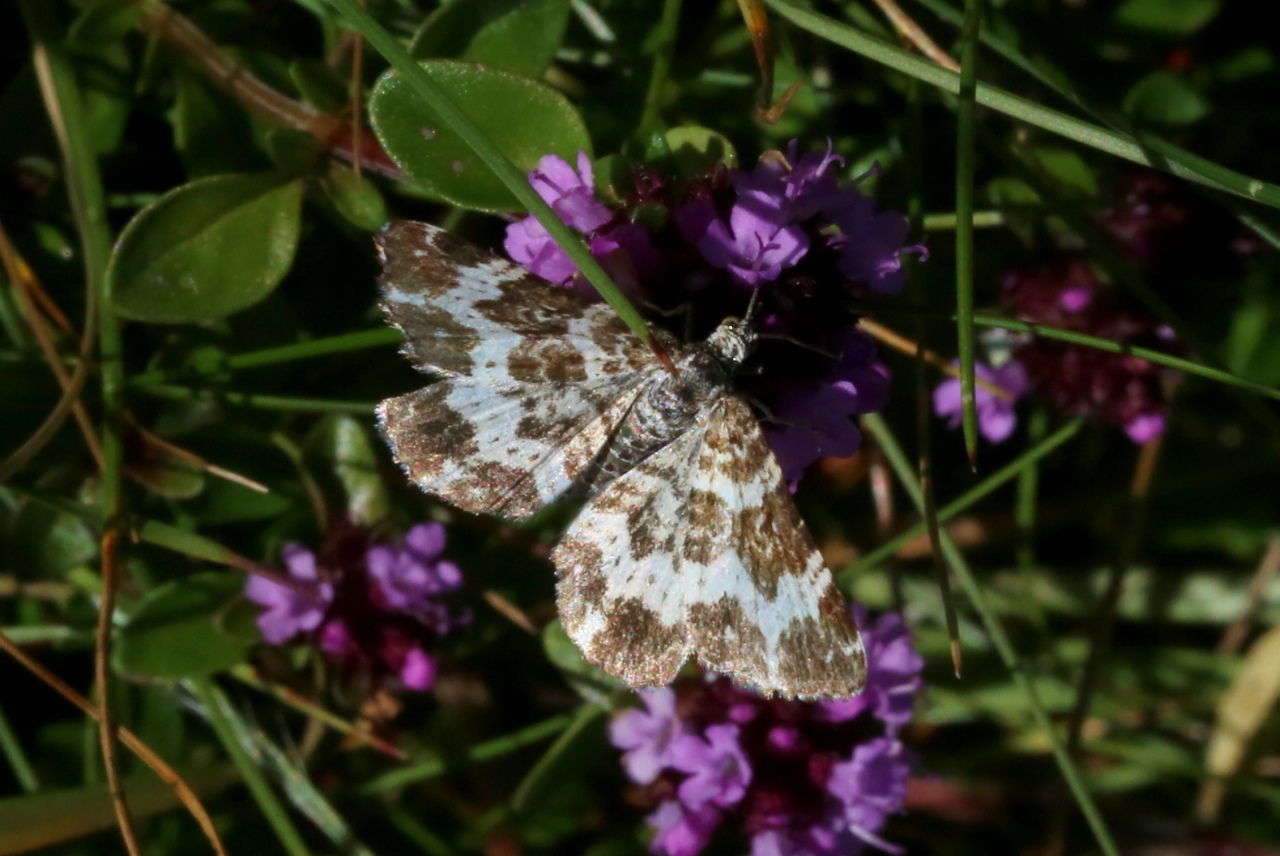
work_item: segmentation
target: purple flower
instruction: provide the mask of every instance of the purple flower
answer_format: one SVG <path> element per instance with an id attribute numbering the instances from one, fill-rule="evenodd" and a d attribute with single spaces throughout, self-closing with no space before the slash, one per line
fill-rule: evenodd
<path id="1" fill-rule="evenodd" d="M 867 664 L 867 682 L 863 693 L 853 698 L 820 702 L 821 716 L 834 722 L 849 721 L 866 711 L 893 728 L 901 727 L 910 720 L 915 696 L 922 687 L 921 671 L 924 661 L 911 645 L 909 632 L 900 615 L 890 612 L 880 615 L 874 622 L 870 621 L 864 608 L 855 604 L 854 616 L 862 632 Z"/>
<path id="2" fill-rule="evenodd" d="M 663 853 L 667 856 L 695 856 L 706 844 L 721 818 L 720 813 L 714 807 L 705 807 L 699 810 L 692 810 L 679 801 L 669 800 L 660 804 L 655 812 L 648 817 L 648 821 L 655 834 L 650 845 L 651 852 Z"/>
<path id="3" fill-rule="evenodd" d="M 845 457 L 856 451 L 860 444 L 861 435 L 854 421 L 855 416 L 882 408 L 887 400 L 888 388 L 887 370 L 875 361 L 876 348 L 869 338 L 855 328 L 848 328 L 837 341 L 838 357 L 822 380 L 786 388 L 769 402 L 772 420 L 765 425 L 766 437 L 783 471 L 784 479 L 794 488 L 806 467 L 821 456 Z"/>
<path id="4" fill-rule="evenodd" d="M 333 599 L 333 586 L 327 582 L 318 582 L 315 555 L 294 542 L 283 547 L 282 556 L 290 577 L 299 582 L 305 591 L 297 591 L 260 576 L 251 576 L 246 582 L 245 595 L 249 600 L 265 608 L 256 621 L 264 640 L 271 645 L 280 645 L 298 633 L 314 630 L 323 621 L 326 610 Z"/>
<path id="5" fill-rule="evenodd" d="M 1126 433 L 1134 443 L 1143 444 L 1161 435 L 1165 426 L 1165 418 L 1163 413 L 1139 413 L 1128 420 L 1123 426 Z"/>
<path id="6" fill-rule="evenodd" d="M 444 528 L 436 522 L 412 527 L 401 544 L 369 544 L 367 530 L 342 521 L 331 529 L 318 555 L 292 544 L 285 548 L 284 559 L 292 576 L 305 582 L 315 581 L 322 566 L 326 582 L 316 584 L 317 596 L 309 600 L 277 584 L 253 578 L 245 588 L 248 598 L 269 608 L 257 619 L 266 641 L 277 645 L 303 630 L 318 630 L 312 642 L 339 671 L 366 686 L 386 683 L 422 692 L 433 684 L 438 665 L 429 652 L 439 638 L 467 621 L 467 615 L 448 608 L 443 599 L 461 587 L 461 574 L 456 566 L 440 558 L 445 542 Z"/>
<path id="7" fill-rule="evenodd" d="M 1069 415 L 1086 415 L 1122 427 L 1134 443 L 1143 443 L 1163 433 L 1167 408 L 1167 388 L 1181 373 L 1124 353 L 1112 353 L 1038 336 L 1024 336 L 1013 340 L 1013 358 L 1024 367 L 1030 390 Z M 1003 278 L 1001 306 L 1020 320 L 1084 333 L 1124 345 L 1134 345 L 1175 352 L 1180 348 L 1172 331 L 1145 313 L 1124 306 L 1116 293 L 1101 286 L 1091 265 L 1084 258 L 1065 258 L 1037 267 L 1010 272 Z"/>
<path id="8" fill-rule="evenodd" d="M 999 368 L 993 368 L 981 363 L 975 363 L 975 376 L 1007 392 L 1010 398 L 1000 398 L 979 385 L 975 389 L 975 403 L 979 430 L 991 443 L 1000 443 L 1011 435 L 1017 423 L 1015 408 L 1016 400 L 1027 389 L 1027 376 L 1023 365 L 1014 359 Z M 933 394 L 934 412 L 940 417 L 946 417 L 950 428 L 958 427 L 962 420 L 961 388 L 959 378 L 948 378 L 936 387 Z"/>
<path id="9" fill-rule="evenodd" d="M 445 543 L 445 533 L 442 523 L 418 524 L 406 534 L 404 546 L 398 549 L 389 545 L 371 546 L 366 555 L 366 564 L 369 574 L 378 585 L 387 604 L 391 609 L 414 614 L 442 635 L 450 628 L 449 616 L 437 598 L 460 587 L 461 573 L 455 564 L 439 559 Z"/>
<path id="10" fill-rule="evenodd" d="M 610 738 L 614 745 L 624 750 L 622 764 L 629 777 L 638 784 L 650 784 L 656 779 L 661 769 L 671 765 L 671 748 L 674 741 L 686 732 L 675 711 L 675 694 L 669 687 L 638 693 L 646 708 L 623 711 L 611 723 L 609 729 Z"/>
<path id="11" fill-rule="evenodd" d="M 728 270 L 739 284 L 755 287 L 777 278 L 783 268 L 794 266 L 809 249 L 809 239 L 802 228 L 788 223 L 783 209 L 779 202 L 760 193 L 742 195 L 730 211 L 728 225 L 718 218 L 711 222 L 696 246 L 706 261 L 714 267 Z"/>
<path id="12" fill-rule="evenodd" d="M 672 767 L 690 775 L 679 785 L 678 794 L 681 800 L 691 811 L 698 811 L 709 805 L 728 808 L 741 800 L 751 779 L 751 768 L 739 742 L 739 726 L 730 724 L 708 726 L 703 736 L 685 735 L 676 740 L 671 749 Z"/>
<path id="13" fill-rule="evenodd" d="M 913 651 L 901 617 L 887 613 L 872 623 L 859 608 L 855 609 L 868 653 L 868 686 L 863 696 L 845 701 L 808 702 L 765 699 L 722 678 L 680 677 L 669 689 L 641 695 L 646 709 L 619 713 L 609 733 L 613 742 L 624 750 L 623 767 L 657 809 L 647 820 L 655 834 L 650 849 L 668 856 L 695 856 L 721 828 L 749 836 L 752 856 L 848 856 L 870 844 L 894 850 L 878 836 L 888 816 L 901 810 L 912 759 L 897 739 L 920 685 L 921 658 Z"/>
<path id="14" fill-rule="evenodd" d="M 538 168 L 528 175 L 529 183 L 542 198 L 568 226 L 583 232 L 592 232 L 602 227 L 613 218 L 612 212 L 602 203 L 596 199 L 594 181 L 590 158 L 585 152 L 579 151 L 577 159 L 578 168 L 576 172 L 567 162 L 555 155 L 547 155 L 540 159 Z"/>
<path id="15" fill-rule="evenodd" d="M 922 245 L 903 247 L 909 228 L 909 223 L 903 215 L 890 211 L 874 213 L 874 200 L 861 196 L 858 202 L 840 211 L 835 221 L 841 233 L 830 240 L 830 245 L 839 251 L 838 271 L 852 281 L 863 282 L 874 292 L 881 294 L 897 294 L 903 288 L 904 276 L 901 267 L 901 256 L 905 253 L 914 253 L 922 259 L 928 259 L 927 249 Z"/>
<path id="16" fill-rule="evenodd" d="M 530 184 L 568 226 L 588 236 L 589 251 L 626 295 L 636 296 L 642 280 L 657 274 L 663 259 L 652 244 L 649 233 L 642 227 L 619 220 L 611 210 L 596 198 L 590 160 L 585 152 L 579 152 L 577 171 L 556 155 L 544 156 L 529 177 Z M 569 286 L 586 300 L 599 299 L 593 288 L 579 276 L 577 267 L 533 216 L 529 216 L 508 226 L 504 246 L 509 256 L 531 272 L 553 283 Z"/>

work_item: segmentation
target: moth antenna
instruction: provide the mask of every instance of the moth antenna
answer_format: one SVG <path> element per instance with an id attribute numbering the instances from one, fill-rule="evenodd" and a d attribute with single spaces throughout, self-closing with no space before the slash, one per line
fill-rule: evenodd
<path id="1" fill-rule="evenodd" d="M 838 359 L 839 355 L 796 338 L 788 334 L 764 332 L 756 334 L 759 339 L 767 339 L 784 341 L 806 350 L 820 355 L 830 359 Z"/>
<path id="2" fill-rule="evenodd" d="M 753 324 L 756 319 L 755 315 L 759 308 L 760 304 L 759 300 L 760 288 L 752 289 L 747 308 L 744 314 L 743 325 L 748 330 L 752 329 Z"/>

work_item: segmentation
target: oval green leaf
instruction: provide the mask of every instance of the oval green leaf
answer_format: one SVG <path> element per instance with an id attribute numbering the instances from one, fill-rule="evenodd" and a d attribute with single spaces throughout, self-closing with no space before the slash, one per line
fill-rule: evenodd
<path id="1" fill-rule="evenodd" d="M 454 58 L 480 63 L 532 78 L 539 77 L 551 62 L 563 39 L 570 6 L 569 0 L 455 0 L 438 9 L 426 19 L 416 35 L 410 49 L 415 59 Z"/>
<path id="2" fill-rule="evenodd" d="M 390 512 L 390 500 L 385 486 L 379 474 L 376 453 L 364 426 L 351 416 L 330 415 L 319 422 L 309 439 L 308 448 L 327 465 L 340 484 L 346 500 L 346 509 L 351 521 L 368 526 L 381 522 Z"/>
<path id="3" fill-rule="evenodd" d="M 420 64 L 436 83 L 470 118 L 485 136 L 522 170 L 531 171 L 545 154 L 557 154 L 573 163 L 579 150 L 591 152 L 590 140 L 581 116 L 561 94 L 537 82 L 504 71 L 452 60 L 433 60 Z M 378 81 L 369 104 L 372 125 L 385 150 L 396 163 L 428 196 L 473 210 L 496 212 L 522 209 L 512 193 L 453 130 L 444 126 L 437 115 L 393 69 Z"/>
<path id="4" fill-rule="evenodd" d="M 179 679 L 207 676 L 243 661 L 251 641 L 224 627 L 223 619 L 243 589 L 243 578 L 232 574 L 209 573 L 166 584 L 152 591 L 120 630 L 113 652 L 114 667 L 120 672 L 159 679 Z"/>
<path id="5" fill-rule="evenodd" d="M 254 304 L 271 292 L 289 270 L 298 242 L 303 184 L 266 175 L 225 175 L 203 179 L 174 189 L 137 214 L 123 231 L 107 270 L 108 286 L 117 312 L 124 318 L 155 323 L 186 323 L 221 317 Z"/>
<path id="6" fill-rule="evenodd" d="M 1211 109 L 1205 98 L 1182 76 L 1166 70 L 1159 70 L 1146 75 L 1131 88 L 1124 101 L 1124 109 L 1140 122 L 1175 127 L 1191 124 L 1203 118 Z"/>

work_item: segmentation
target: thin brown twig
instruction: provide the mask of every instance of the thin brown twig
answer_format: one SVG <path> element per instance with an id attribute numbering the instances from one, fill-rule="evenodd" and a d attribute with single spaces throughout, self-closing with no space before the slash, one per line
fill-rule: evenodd
<path id="1" fill-rule="evenodd" d="M 535 636 L 539 635 L 539 630 L 532 620 L 527 614 L 508 599 L 492 589 L 487 589 L 482 594 L 485 601 L 496 611 L 524 631 Z"/>
<path id="2" fill-rule="evenodd" d="M 318 722 L 359 743 L 363 743 L 381 753 L 400 761 L 409 759 L 404 751 L 370 732 L 331 713 L 318 703 L 288 687 L 265 678 L 258 670 L 248 664 L 241 664 L 230 669 L 231 677 L 275 698 L 307 716 L 310 720 Z"/>
<path id="3" fill-rule="evenodd" d="M 77 366 L 68 378 L 55 349 L 49 339 L 40 315 L 30 305 L 29 296 L 42 294 L 44 289 L 27 287 L 37 279 L 25 262 L 17 253 L 0 224 L 0 260 L 12 282 L 42 353 L 62 387 L 62 396 L 39 427 L 0 464 L 0 484 L 22 467 L 48 443 L 61 427 L 67 416 L 74 413 L 88 446 L 100 469 L 102 465 L 102 452 L 95 433 L 79 401 L 79 395 L 90 369 L 96 329 L 96 296 L 91 289 L 87 295 L 85 330 L 80 343 Z"/>
<path id="4" fill-rule="evenodd" d="M 956 73 L 960 71 L 960 64 L 939 47 L 917 23 L 893 0 L 873 0 L 899 34 L 907 43 L 916 47 L 924 55 L 938 65 Z"/>
<path id="5" fill-rule="evenodd" d="M 217 856 L 228 856 L 214 825 L 196 794 L 179 774 L 139 738 L 126 728 L 121 727 L 116 730 L 120 742 L 136 756 L 164 782 L 174 790 L 175 794 L 196 821 Z M 101 717 L 99 708 L 51 673 L 13 642 L 0 630 L 0 648 L 54 691 L 95 721 Z"/>
<path id="6" fill-rule="evenodd" d="M 270 123 L 311 133 L 335 155 L 350 162 L 359 159 L 367 168 L 394 179 L 403 178 L 399 169 L 388 157 L 372 134 L 365 132 L 352 139 L 347 122 L 289 98 L 269 86 L 212 41 L 193 23 L 159 0 L 144 4 L 138 27 L 188 58 L 200 68 L 212 82 L 233 97 L 251 114 Z"/>
<path id="7" fill-rule="evenodd" d="M 1265 552 L 1248 587 L 1241 612 L 1224 631 L 1216 648 L 1218 654 L 1230 656 L 1239 653 L 1247 637 L 1249 627 L 1264 598 L 1267 586 L 1280 572 L 1280 533 L 1272 533 Z"/>
<path id="8" fill-rule="evenodd" d="M 116 552 L 124 522 L 119 519 L 107 520 L 100 542 L 102 591 L 100 598 L 94 657 L 94 675 L 99 698 L 97 721 L 99 740 L 107 782 L 121 837 L 130 856 L 140 856 L 141 852 L 129 810 L 127 797 L 120 778 L 116 752 L 117 731 L 109 702 L 111 675 L 109 665 L 116 590 L 118 583 L 118 565 Z"/>
<path id="9" fill-rule="evenodd" d="M 858 322 L 858 326 L 874 338 L 908 356 L 919 359 L 933 366 L 943 373 L 953 378 L 959 378 L 958 368 L 929 349 L 920 347 L 914 342 L 886 327 L 863 316 Z M 977 386 L 997 397 L 1007 401 L 1014 401 L 1015 397 L 999 386 L 981 378 L 976 378 L 975 382 Z"/>

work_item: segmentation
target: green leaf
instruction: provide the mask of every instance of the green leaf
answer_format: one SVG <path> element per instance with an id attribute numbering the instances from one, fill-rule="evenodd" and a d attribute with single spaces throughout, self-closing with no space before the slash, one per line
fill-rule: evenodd
<path id="1" fill-rule="evenodd" d="M 330 160 L 318 183 L 319 188 L 341 217 L 358 229 L 371 232 L 380 227 L 388 218 L 385 202 L 376 185 L 347 165 Z"/>
<path id="2" fill-rule="evenodd" d="M 717 163 L 730 168 L 737 168 L 738 156 L 735 148 L 727 137 L 711 129 L 699 126 L 680 126 L 668 130 L 664 136 L 675 168 L 681 175 L 691 178 L 702 176 Z"/>
<path id="3" fill-rule="evenodd" d="M 326 462 L 342 486 L 349 516 L 356 523 L 372 525 L 385 519 L 390 509 L 390 501 L 384 484 L 378 473 L 377 457 L 364 425 L 353 417 L 331 414 L 318 424 L 310 439 L 309 448 Z"/>
<path id="4" fill-rule="evenodd" d="M 1092 197 L 1097 196 L 1097 183 L 1093 171 L 1077 151 L 1065 148 L 1046 147 L 1034 149 L 1034 156 L 1046 173 L 1050 175 L 1065 189 L 1079 196 Z"/>
<path id="5" fill-rule="evenodd" d="M 414 38 L 410 50 L 414 59 L 451 58 L 472 61 L 532 78 L 539 77 L 551 62 L 563 39 L 570 5 L 569 0 L 453 0 L 435 11 L 426 19 Z"/>
<path id="6" fill-rule="evenodd" d="M 189 178 L 199 178 L 231 172 L 249 172 L 267 167 L 267 161 L 253 144 L 253 133 L 249 117 L 230 97 L 205 78 L 187 70 L 175 73 L 176 97 L 170 116 L 177 153 Z"/>
<path id="7" fill-rule="evenodd" d="M 548 622 L 543 631 L 543 647 L 549 661 L 561 671 L 565 679 L 584 700 L 599 707 L 611 708 L 610 696 L 618 691 L 627 692 L 627 687 L 623 682 L 586 662 L 577 646 L 567 635 L 559 621 Z"/>
<path id="8" fill-rule="evenodd" d="M 1123 108 L 1140 122 L 1174 127 L 1191 124 L 1203 118 L 1209 111 L 1209 104 L 1201 94 L 1182 76 L 1166 70 L 1159 70 L 1146 75 L 1132 87 L 1126 96 Z"/>
<path id="9" fill-rule="evenodd" d="M 243 661 L 251 641 L 224 628 L 223 616 L 240 596 L 244 583 L 243 576 L 229 573 L 204 573 L 163 585 L 151 591 L 120 630 L 113 652 L 113 664 L 118 672 L 160 679 L 176 679 L 207 676 Z"/>
<path id="10" fill-rule="evenodd" d="M 93 560 L 98 554 L 97 537 L 93 529 L 83 518 L 66 511 L 59 511 L 30 501 L 22 505 L 7 521 L 3 554 L 6 566 L 19 571 L 25 579 L 56 577 L 68 570 Z"/>
<path id="11" fill-rule="evenodd" d="M 298 242 L 302 185 L 299 181 L 283 182 L 274 175 L 232 175 L 207 178 L 176 188 L 137 214 L 124 230 L 107 269 L 107 287 L 118 312 L 125 318 L 156 323 L 194 322 L 224 316 L 260 301 L 276 286 L 290 268 Z"/>
<path id="12" fill-rule="evenodd" d="M 591 143 L 584 124 L 574 107 L 559 93 L 543 85 L 507 72 L 451 60 L 422 62 L 422 67 L 497 148 L 522 170 L 531 171 L 545 154 L 557 154 L 573 163 L 579 150 L 590 152 Z M 471 210 L 508 211 L 521 208 L 512 193 L 456 133 L 449 129 L 394 69 L 379 79 L 369 104 L 372 125 L 386 152 L 430 196 Z"/>
<path id="13" fill-rule="evenodd" d="M 109 0 L 88 5 L 68 29 L 67 46 L 76 63 L 78 76 L 81 80 L 84 118 L 87 125 L 87 137 L 97 154 L 111 153 L 117 149 L 123 137 L 133 94 L 133 86 L 130 56 L 123 39 L 136 23 L 141 11 L 137 3 Z"/>
<path id="14" fill-rule="evenodd" d="M 1220 11 L 1220 0 L 1127 0 L 1114 11 L 1113 21 L 1121 26 L 1165 37 L 1178 38 L 1190 35 L 1204 26 Z"/>

